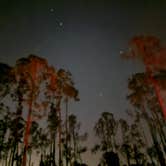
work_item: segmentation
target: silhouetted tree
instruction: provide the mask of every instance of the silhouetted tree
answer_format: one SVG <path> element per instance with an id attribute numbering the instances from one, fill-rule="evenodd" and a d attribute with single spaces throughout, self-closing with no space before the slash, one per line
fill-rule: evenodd
<path id="1" fill-rule="evenodd" d="M 52 163 L 50 163 L 54 166 L 56 165 L 55 161 L 56 145 L 56 141 L 57 131 L 59 123 L 59 120 L 56 109 L 53 103 L 52 103 L 50 107 L 50 111 L 48 115 L 48 121 L 47 119 L 49 134 L 50 132 L 50 141 L 51 139 L 50 146 L 50 156 Z"/>
<path id="2" fill-rule="evenodd" d="M 134 74 L 130 80 L 129 78 L 129 83 L 128 85 L 129 89 L 131 92 L 127 97 L 132 105 L 136 108 L 141 111 L 140 113 L 142 118 L 146 121 L 149 127 L 150 132 L 155 146 L 158 151 L 158 158 L 160 158 L 160 164 L 162 165 L 164 161 L 164 157 L 162 157 L 162 152 L 159 146 L 159 142 L 163 143 L 163 147 L 165 147 L 165 143 L 166 142 L 162 141 L 165 136 L 163 129 L 164 125 L 165 126 L 163 117 L 161 114 L 161 110 L 158 102 L 156 98 L 156 96 L 154 92 L 153 86 L 150 86 L 147 82 L 147 75 L 144 73 L 136 73 L 138 74 Z M 160 141 L 157 140 L 158 135 L 157 137 L 158 133 L 160 137 Z"/>
<path id="3" fill-rule="evenodd" d="M 81 134 L 80 133 L 80 126 L 81 124 L 77 121 L 77 117 L 75 115 L 71 114 L 69 117 L 68 121 L 69 123 L 68 142 L 69 144 L 67 148 L 66 144 L 66 140 L 64 143 L 64 155 L 68 157 L 68 161 L 70 164 L 70 165 L 74 164 L 75 165 L 81 165 L 82 163 L 81 154 L 85 152 L 86 152 L 87 148 L 86 147 L 81 145 L 81 142 L 85 141 L 87 138 L 87 133 Z"/>
<path id="4" fill-rule="evenodd" d="M 92 150 L 94 152 L 99 150 L 103 151 L 103 153 L 107 155 L 107 154 L 111 154 L 111 156 L 115 156 L 112 158 L 115 162 L 116 159 L 114 157 L 117 155 L 116 150 L 117 150 L 116 147 L 117 146 L 115 140 L 115 136 L 117 131 L 118 123 L 114 118 L 113 114 L 108 112 L 103 112 L 101 116 L 95 125 L 94 130 L 97 137 L 99 137 L 100 141 L 100 144 L 96 145 L 95 146 Z M 103 154 L 102 162 L 106 164 L 107 165 L 112 161 L 105 160 L 104 155 Z M 107 163 L 108 161 L 109 163 Z"/>
<path id="5" fill-rule="evenodd" d="M 122 119 L 120 119 L 119 122 L 121 130 L 122 138 L 122 143 L 120 148 L 120 152 L 121 150 L 122 154 L 125 153 L 127 160 L 127 162 L 128 166 L 132 166 L 131 165 L 130 161 L 132 157 L 132 149 L 128 136 L 130 127 L 126 121 Z"/>

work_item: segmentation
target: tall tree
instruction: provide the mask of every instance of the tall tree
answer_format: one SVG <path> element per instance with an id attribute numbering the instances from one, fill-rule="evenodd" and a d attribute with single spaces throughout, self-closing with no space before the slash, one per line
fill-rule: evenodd
<path id="1" fill-rule="evenodd" d="M 9 129 L 11 122 L 11 111 L 10 113 L 9 108 L 2 103 L 0 105 L 0 163 L 4 161 L 2 160 L 7 160 L 5 161 L 7 164 L 8 156 L 9 152 L 11 147 L 9 143 L 10 142 L 5 139 L 7 137 L 7 133 Z"/>
<path id="2" fill-rule="evenodd" d="M 26 128 L 24 138 L 24 142 L 25 146 L 24 151 L 23 161 L 22 165 L 25 166 L 26 164 L 26 154 L 28 146 L 28 142 L 31 125 L 32 119 L 32 115 L 35 104 L 35 102 L 39 94 L 42 82 L 45 80 L 46 72 L 48 65 L 46 60 L 33 55 L 31 55 L 27 58 L 22 58 L 18 60 L 17 59 L 16 65 L 14 68 L 13 73 L 15 76 L 17 82 L 23 81 L 25 86 L 27 90 L 26 93 L 25 92 L 27 98 L 25 99 L 27 103 L 29 108 L 28 110 L 28 114 L 26 124 Z"/>
<path id="3" fill-rule="evenodd" d="M 95 146 L 93 150 L 99 150 L 103 151 L 103 155 L 108 153 L 111 152 L 113 152 L 110 154 L 116 154 L 116 144 L 115 137 L 117 130 L 118 124 L 116 120 L 114 118 L 113 114 L 108 112 L 103 112 L 101 115 L 101 116 L 95 125 L 94 130 L 97 137 L 99 137 L 100 141 L 100 144 Z M 102 162 L 107 162 L 106 158 L 102 158 L 105 160 Z M 113 159 L 115 157 L 114 155 Z M 107 163 L 106 163 L 107 165 L 109 164 Z"/>
<path id="4" fill-rule="evenodd" d="M 162 141 L 163 140 L 158 141 L 157 136 L 158 138 L 158 133 L 161 137 L 159 138 L 162 139 L 165 135 L 163 129 L 163 127 L 166 125 L 162 122 L 164 121 L 164 117 L 161 115 L 161 108 L 159 104 L 152 85 L 150 84 L 148 84 L 148 78 L 147 74 L 143 73 L 135 73 L 129 80 L 128 87 L 131 93 L 127 97 L 132 105 L 137 109 L 141 111 L 142 117 L 147 123 L 149 127 L 150 132 L 153 140 L 153 142 L 156 148 L 159 160 L 161 165 L 163 165 L 164 159 L 161 148 L 159 144 L 160 144 L 161 141 L 164 148 L 165 146 L 165 142 L 163 142 Z M 157 77 L 156 80 L 158 79 Z"/>
<path id="5" fill-rule="evenodd" d="M 49 85 L 50 89 L 51 89 L 55 90 L 55 94 L 56 104 L 56 111 L 58 112 L 59 122 L 59 128 L 58 126 L 59 134 L 59 165 L 61 166 L 63 164 L 62 161 L 62 141 L 61 143 L 62 137 L 61 139 L 62 133 L 62 127 L 61 120 L 62 122 L 61 113 L 61 104 L 63 99 L 65 99 L 66 105 L 68 104 L 68 99 L 72 98 L 76 100 L 78 100 L 78 90 L 75 89 L 74 84 L 71 77 L 71 73 L 62 69 L 59 69 L 56 73 L 52 70 L 55 74 L 54 78 L 53 76 L 52 78 Z M 66 121 L 66 133 L 68 128 L 67 119 Z M 66 109 L 66 116 L 68 113 L 68 109 Z M 66 164 L 68 164 L 67 161 L 67 157 L 66 160 Z"/>
<path id="6" fill-rule="evenodd" d="M 56 165 L 55 159 L 56 147 L 56 140 L 57 132 L 59 125 L 59 120 L 56 109 L 53 103 L 52 103 L 50 107 L 51 107 L 50 110 L 49 114 L 48 115 L 48 121 L 47 119 L 49 134 L 50 132 L 50 141 L 51 139 L 50 147 L 50 151 L 51 165 L 54 166 Z"/>
<path id="7" fill-rule="evenodd" d="M 115 136 L 117 129 L 117 123 L 115 119 L 114 118 L 113 114 L 108 112 L 103 112 L 101 116 L 95 125 L 94 129 L 96 136 L 98 136 L 101 140 L 101 149 L 105 151 L 115 151 L 116 144 L 115 141 Z"/>
<path id="8" fill-rule="evenodd" d="M 130 41 L 129 45 L 130 47 L 129 52 L 124 54 L 126 58 L 127 57 L 132 58 L 140 58 L 145 66 L 145 71 L 148 76 L 149 80 L 149 84 L 153 85 L 154 90 L 162 111 L 163 113 L 163 115 L 166 119 L 166 100 L 164 103 L 164 98 L 162 95 L 161 90 L 157 81 L 155 80 L 154 75 L 158 72 L 163 71 L 161 70 L 166 70 L 166 47 L 162 45 L 161 41 L 156 37 L 152 36 L 134 36 Z"/>
<path id="9" fill-rule="evenodd" d="M 69 130 L 67 138 L 68 140 L 68 146 L 66 146 L 66 140 L 64 143 L 64 154 L 67 158 L 68 160 L 68 164 L 72 165 L 77 163 L 78 165 L 81 164 L 82 164 L 81 154 L 85 152 L 86 152 L 87 148 L 86 147 L 81 145 L 81 143 L 87 139 L 87 133 L 81 134 L 80 133 L 80 128 L 81 124 L 77 121 L 77 117 L 73 114 L 72 114 L 68 116 L 69 126 Z"/>
<path id="10" fill-rule="evenodd" d="M 125 153 L 127 160 L 127 162 L 128 166 L 132 165 L 131 164 L 130 159 L 131 161 L 132 153 L 132 148 L 129 140 L 128 137 L 130 127 L 126 121 L 122 119 L 120 119 L 119 122 L 121 130 L 122 138 L 122 143 L 120 148 L 120 152 L 122 152 L 122 154 Z"/>
<path id="11" fill-rule="evenodd" d="M 65 124 L 66 132 L 66 146 L 68 146 L 67 136 L 68 134 L 68 99 L 73 98 L 74 100 L 78 100 L 78 91 L 74 86 L 74 82 L 73 82 L 71 73 L 62 69 L 61 69 L 57 71 L 58 79 L 58 87 L 59 91 L 58 93 L 62 95 L 62 98 L 63 96 L 66 104 L 66 126 Z M 68 165 L 68 159 L 66 155 L 66 165 Z M 61 128 L 61 123 L 60 126 Z M 60 118 L 61 120 L 61 117 Z M 67 148 L 68 150 L 68 147 Z"/>
<path id="12" fill-rule="evenodd" d="M 6 64 L 2 63 L 0 63 L 0 100 L 1 100 L 7 95 L 10 93 L 11 85 L 11 84 L 14 80 L 14 78 L 11 73 L 12 69 L 12 67 Z"/>

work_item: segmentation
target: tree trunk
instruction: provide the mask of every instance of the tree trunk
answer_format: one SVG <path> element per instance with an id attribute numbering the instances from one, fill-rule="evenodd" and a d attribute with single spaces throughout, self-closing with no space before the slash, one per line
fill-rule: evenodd
<path id="1" fill-rule="evenodd" d="M 56 151 L 55 153 L 56 149 L 55 147 L 56 145 L 56 141 L 54 136 L 53 147 L 53 166 L 56 166 L 55 157 L 55 155 Z"/>
<path id="2" fill-rule="evenodd" d="M 12 154 L 12 158 L 11 165 L 13 166 L 14 165 L 15 155 L 16 148 L 16 144 L 14 144 L 14 146 Z"/>
<path id="3" fill-rule="evenodd" d="M 155 148 L 157 152 L 157 157 L 158 155 L 159 162 L 161 166 L 165 166 L 166 164 L 165 165 L 165 160 L 162 152 L 159 147 L 156 136 L 155 132 L 156 132 L 155 128 L 153 127 L 149 118 L 145 111 L 144 105 L 142 108 L 144 115 L 144 117 L 148 124 L 152 138 Z"/>
<path id="4" fill-rule="evenodd" d="M 68 99 L 66 96 L 66 102 L 65 100 L 66 104 L 66 125 L 65 123 L 66 127 L 65 125 L 66 129 L 66 166 L 68 166 Z"/>
<path id="5" fill-rule="evenodd" d="M 139 166 L 139 161 L 137 157 L 137 148 L 135 144 L 134 146 L 134 158 L 137 166 Z"/>
<path id="6" fill-rule="evenodd" d="M 22 166 L 26 166 L 26 157 L 28 145 L 28 141 L 30 132 L 31 125 L 32 119 L 31 121 L 32 107 L 32 98 L 29 100 L 31 100 L 29 104 L 29 108 L 27 120 L 26 125 L 26 129 L 24 137 L 24 150 L 23 157 Z"/>
<path id="7" fill-rule="evenodd" d="M 30 149 L 29 156 L 29 166 L 31 166 L 31 157 L 32 153 Z"/>
<path id="8" fill-rule="evenodd" d="M 5 166 L 6 166 L 8 165 L 8 161 L 7 163 L 8 159 L 8 156 L 9 152 L 7 152 L 5 159 Z"/>
<path id="9" fill-rule="evenodd" d="M 159 145 L 156 141 L 155 144 L 155 145 L 157 152 L 159 161 L 161 166 L 166 166 L 165 160 L 162 152 L 160 149 Z"/>
<path id="10" fill-rule="evenodd" d="M 126 153 L 128 166 L 132 165 L 130 163 L 130 156 L 128 152 Z"/>
<path id="11" fill-rule="evenodd" d="M 50 148 L 49 161 L 50 162 L 52 158 L 53 152 L 52 148 L 53 150 L 53 137 L 51 133 L 51 139 Z M 49 162 L 49 164 L 50 164 L 50 163 Z"/>
<path id="12" fill-rule="evenodd" d="M 63 97 L 59 96 L 59 98 L 57 99 L 56 108 L 57 112 L 58 110 L 59 116 L 59 129 L 58 127 L 59 135 L 59 166 L 62 166 L 63 165 L 62 160 L 62 155 L 61 142 L 61 136 L 62 132 L 61 121 L 61 108 L 60 110 L 61 98 Z"/>
<path id="13" fill-rule="evenodd" d="M 18 148 L 19 147 L 19 143 L 18 142 L 16 149 L 17 158 L 16 162 L 16 166 L 20 166 L 20 161 Z"/>
<path id="14" fill-rule="evenodd" d="M 155 166 L 155 164 L 151 155 L 149 155 L 151 162 L 152 166 Z"/>
<path id="15" fill-rule="evenodd" d="M 11 166 L 12 154 L 12 149 L 11 152 L 9 154 L 9 160 L 8 165 Z"/>
<path id="16" fill-rule="evenodd" d="M 74 129 L 73 132 L 73 139 L 74 151 L 74 161 L 76 161 L 76 139 Z"/>

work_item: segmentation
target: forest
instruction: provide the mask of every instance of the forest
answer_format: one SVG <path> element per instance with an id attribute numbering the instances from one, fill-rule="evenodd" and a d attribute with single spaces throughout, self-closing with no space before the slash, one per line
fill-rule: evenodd
<path id="1" fill-rule="evenodd" d="M 129 47 L 120 55 L 124 60 L 135 59 L 143 63 L 145 68 L 144 72 L 136 73 L 132 74 L 126 83 L 128 86 L 128 93 L 126 97 L 131 106 L 129 109 L 125 108 L 129 120 L 121 118 L 117 120 L 112 112 L 102 112 L 99 118 L 94 125 L 94 134 L 98 139 L 98 143 L 94 144 L 92 148 L 85 144 L 89 133 L 84 133 L 80 132 L 82 122 L 79 122 L 77 116 L 70 112 L 68 108 L 68 103 L 72 100 L 79 103 L 79 90 L 77 89 L 72 77 L 72 73 L 63 69 L 57 69 L 48 64 L 47 60 L 35 55 L 30 55 L 27 57 L 18 59 L 13 67 L 4 63 L 0 63 L 0 166 L 87 166 L 88 164 L 84 162 L 82 156 L 88 151 L 94 155 L 99 153 L 100 157 L 98 162 L 98 166 L 166 166 L 166 121 L 165 123 L 166 114 L 166 48 L 158 38 L 153 36 L 134 36 L 129 43 Z"/>

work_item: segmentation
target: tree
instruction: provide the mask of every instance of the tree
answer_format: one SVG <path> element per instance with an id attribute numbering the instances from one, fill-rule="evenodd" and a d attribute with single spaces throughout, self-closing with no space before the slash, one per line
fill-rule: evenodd
<path id="1" fill-rule="evenodd" d="M 150 132 L 153 140 L 153 142 L 158 152 L 158 157 L 161 165 L 163 165 L 164 159 L 161 149 L 159 146 L 160 142 L 162 142 L 164 148 L 165 146 L 165 142 L 161 140 L 166 137 L 165 136 L 163 129 L 165 122 L 163 123 L 164 120 L 162 115 L 161 114 L 161 108 L 158 102 L 154 89 L 152 85 L 147 83 L 148 79 L 148 77 L 146 73 L 135 73 L 129 80 L 128 87 L 131 93 L 127 97 L 130 102 L 134 107 L 140 111 L 141 111 L 141 116 L 147 123 L 149 127 Z M 158 134 L 160 135 L 160 141 L 157 140 Z M 156 80 L 160 79 L 158 75 L 158 79 L 156 75 Z"/>
<path id="2" fill-rule="evenodd" d="M 157 37 L 151 36 L 137 36 L 132 38 L 129 44 L 130 48 L 128 52 L 129 53 L 125 53 L 125 56 L 129 58 L 133 57 L 134 58 L 140 58 L 145 66 L 146 84 L 150 84 L 147 87 L 152 90 L 150 92 L 150 99 L 146 98 L 146 104 L 148 108 L 154 112 L 151 112 L 152 118 L 148 118 L 148 113 L 144 114 L 148 120 L 147 120 L 149 124 L 155 146 L 158 152 L 157 152 L 159 160 L 161 165 L 165 164 L 164 157 L 162 150 L 161 151 L 162 147 L 163 146 L 165 150 L 165 133 L 163 130 L 163 126 L 165 126 L 165 122 L 164 121 L 161 117 L 159 112 L 162 112 L 163 114 L 164 119 L 166 118 L 166 103 L 164 93 L 165 89 L 166 90 L 164 85 L 165 85 L 166 78 L 164 72 L 165 74 L 166 68 L 166 61 L 165 57 L 166 53 L 166 48 Z M 156 138 L 158 137 L 158 135 L 158 133 L 160 137 L 160 141 Z M 154 125 L 154 121 L 159 125 Z M 160 146 L 160 142 L 161 141 L 162 142 L 162 146 Z"/>
<path id="3" fill-rule="evenodd" d="M 86 147 L 79 144 L 87 139 L 87 133 L 81 134 L 80 133 L 80 128 L 81 124 L 77 121 L 77 117 L 74 115 L 72 114 L 68 116 L 69 127 L 68 131 L 69 130 L 67 138 L 69 140 L 65 141 L 64 142 L 64 154 L 67 158 L 69 164 L 70 162 L 70 165 L 75 165 L 84 164 L 82 163 L 81 154 L 85 152 L 86 152 L 87 148 Z M 66 146 L 66 142 L 68 141 L 68 146 Z M 66 137 L 65 138 L 66 140 Z"/>
<path id="4" fill-rule="evenodd" d="M 32 152 L 39 149 L 40 137 L 39 137 L 41 133 L 40 128 L 39 130 L 39 125 L 36 121 L 32 121 L 31 127 L 30 130 L 29 142 L 27 152 L 28 150 L 28 154 L 29 160 L 28 165 L 31 166 L 31 160 Z M 44 141 L 43 142 L 44 144 Z"/>
<path id="5" fill-rule="evenodd" d="M 4 159 L 7 164 L 8 155 L 10 148 L 9 142 L 6 141 L 5 137 L 7 136 L 7 132 L 9 128 L 11 119 L 9 118 L 11 118 L 9 108 L 2 103 L 0 105 L 0 162 L 3 162 Z"/>
<path id="6" fill-rule="evenodd" d="M 138 123 L 136 122 L 131 125 L 130 134 L 131 137 L 130 140 L 132 144 L 133 156 L 134 159 L 136 164 L 136 165 L 140 166 L 138 165 L 143 165 L 144 163 L 144 155 L 145 157 L 143 150 L 145 145 L 142 134 L 141 134 Z"/>
<path id="7" fill-rule="evenodd" d="M 132 148 L 129 140 L 128 137 L 130 127 L 126 121 L 122 119 L 120 119 L 119 122 L 121 130 L 122 136 L 122 143 L 120 148 L 120 152 L 122 152 L 122 154 L 125 153 L 127 160 L 127 162 L 128 166 L 132 165 L 131 164 L 130 161 L 132 157 Z"/>
<path id="8" fill-rule="evenodd" d="M 13 81 L 13 76 L 11 75 L 12 67 L 6 64 L 2 63 L 0 63 L 0 100 L 1 100 L 8 94 L 9 94 L 11 86 L 11 84 Z"/>
<path id="9" fill-rule="evenodd" d="M 113 152 L 105 152 L 103 155 L 104 160 L 106 164 L 106 165 L 110 166 L 114 165 L 115 166 L 120 166 L 119 162 L 119 158 L 117 154 Z"/>
<path id="10" fill-rule="evenodd" d="M 24 131 L 25 123 L 24 119 L 21 117 L 19 112 L 15 112 L 11 114 L 11 119 L 9 129 L 10 127 L 10 132 L 9 139 L 11 142 L 11 154 L 12 156 L 11 161 L 11 165 L 14 165 L 15 160 L 18 166 L 19 164 L 17 163 L 19 163 L 21 159 L 21 155 L 19 155 L 19 144 L 22 143 L 23 135 Z"/>
<path id="11" fill-rule="evenodd" d="M 154 159 L 156 159 L 157 153 L 155 146 L 152 146 L 148 148 L 147 151 L 148 154 L 150 158 L 152 166 L 156 166 L 155 165 Z"/>
<path id="12" fill-rule="evenodd" d="M 121 152 L 126 154 L 127 162 L 128 165 L 131 166 L 134 159 L 135 165 L 139 166 L 142 165 L 146 165 L 146 148 L 145 143 L 144 134 L 141 129 L 140 122 L 140 115 L 137 111 L 132 117 L 134 121 L 131 125 L 128 125 L 126 121 L 122 119 L 120 119 L 119 123 L 120 123 L 122 134 L 122 143 L 120 147 L 120 150 Z"/>
<path id="13" fill-rule="evenodd" d="M 68 143 L 67 139 L 68 131 L 68 99 L 72 98 L 77 101 L 78 99 L 79 101 L 78 96 L 78 91 L 74 86 L 74 82 L 72 80 L 71 75 L 72 77 L 71 73 L 62 69 L 58 70 L 57 74 L 58 78 L 57 76 L 58 93 L 60 96 L 64 97 L 64 98 L 66 105 L 66 126 L 65 124 L 66 132 L 66 147 L 68 150 Z M 68 159 L 66 155 L 66 165 L 68 165 Z M 60 115 L 59 113 L 60 120 L 61 122 L 61 113 Z M 59 127 L 61 128 L 61 123 Z M 61 144 L 60 147 L 59 149 L 61 149 Z M 60 111 L 58 112 L 60 113 Z M 61 134 L 60 135 L 61 137 Z M 60 153 L 61 155 L 61 152 Z"/>
<path id="14" fill-rule="evenodd" d="M 56 165 L 55 160 L 56 144 L 56 138 L 57 132 L 59 125 L 59 120 L 56 109 L 53 103 L 52 103 L 50 107 L 51 107 L 50 110 L 50 111 L 48 115 L 48 121 L 47 119 L 49 134 L 50 132 L 50 141 L 51 139 L 50 148 L 50 156 L 53 166 L 55 166 Z"/>
<path id="15" fill-rule="evenodd" d="M 141 59 L 145 66 L 146 72 L 146 73 L 148 76 L 149 80 L 149 84 L 153 85 L 154 90 L 164 116 L 166 119 L 166 103 L 164 103 L 164 99 L 162 95 L 161 94 L 161 90 L 158 83 L 155 79 L 154 76 L 157 72 L 164 71 L 166 70 L 166 48 L 164 47 L 163 46 L 158 38 L 153 36 L 136 36 L 132 38 L 129 44 L 130 44 L 130 47 L 129 52 L 124 54 L 126 56 L 124 57 L 133 58 L 137 58 Z"/>
<path id="16" fill-rule="evenodd" d="M 115 141 L 115 136 L 117 128 L 117 123 L 115 119 L 114 118 L 113 114 L 108 112 L 103 112 L 101 116 L 95 125 L 94 129 L 96 136 L 98 136 L 101 140 L 101 150 L 106 151 L 115 151 L 116 144 Z"/>
<path id="17" fill-rule="evenodd" d="M 22 114 L 22 102 L 21 83 L 20 83 L 17 85 L 15 85 L 15 78 L 12 72 L 13 72 L 13 68 L 5 64 L 0 64 L 0 72 L 1 78 L 0 82 L 1 92 L 1 100 L 8 96 L 9 99 L 10 95 L 15 103 L 15 101 L 18 103 L 16 112 L 10 112 L 7 109 L 5 113 L 9 115 L 6 116 L 10 116 L 10 120 L 8 120 L 7 125 L 10 132 L 8 138 L 7 137 L 8 141 L 6 144 L 6 148 L 7 146 L 11 151 L 9 159 L 9 164 L 13 165 L 15 160 L 16 160 L 16 164 L 19 165 L 19 163 L 18 159 L 20 159 L 21 160 L 19 155 L 18 152 L 18 145 L 22 140 L 21 141 L 22 137 L 24 128 L 24 121 L 21 114 Z M 3 103 L 5 102 L 3 101 L 2 101 Z"/>
<path id="18" fill-rule="evenodd" d="M 59 69 L 57 72 L 51 68 L 49 69 L 50 73 L 53 73 L 50 81 L 48 86 L 51 91 L 51 95 L 53 98 L 53 104 L 55 103 L 55 107 L 58 114 L 59 124 L 58 128 L 59 136 L 59 165 L 62 165 L 62 146 L 61 148 L 62 141 L 61 143 L 62 137 L 61 139 L 62 133 L 62 127 L 61 120 L 62 122 L 61 113 L 61 104 L 63 99 L 65 100 L 66 104 L 66 134 L 67 136 L 68 126 L 67 118 L 68 114 L 68 106 L 67 108 L 68 103 L 68 99 L 73 98 L 74 100 L 78 100 L 78 90 L 75 89 L 74 84 L 71 77 L 71 73 L 66 71 L 62 69 Z M 68 165 L 67 158 L 66 159 L 66 165 Z M 67 147 L 67 143 L 66 141 L 66 145 Z M 50 93 L 49 91 L 48 93 Z M 54 100 L 55 98 L 55 101 Z"/>
<path id="19" fill-rule="evenodd" d="M 71 77 L 71 73 L 62 69 L 56 71 L 53 66 L 49 66 L 46 60 L 42 58 L 38 57 L 34 55 L 30 55 L 26 58 L 22 58 L 18 59 L 15 66 L 11 67 L 5 64 L 0 64 L 0 73 L 1 77 L 0 84 L 0 96 L 2 100 L 6 96 L 11 95 L 13 104 L 16 101 L 16 112 L 13 111 L 10 124 L 7 129 L 10 130 L 10 136 L 8 140 L 8 145 L 3 143 L 2 144 L 9 147 L 9 165 L 13 164 L 19 165 L 20 160 L 22 160 L 22 166 L 26 166 L 27 151 L 29 155 L 29 166 L 31 163 L 31 158 L 32 150 L 40 146 L 42 147 L 48 145 L 48 135 L 44 131 L 40 130 L 35 126 L 34 122 L 36 122 L 44 116 L 48 115 L 48 126 L 50 133 L 51 146 L 50 151 L 51 161 L 53 158 L 52 164 L 55 165 L 55 156 L 56 134 L 58 128 L 59 132 L 59 165 L 62 165 L 62 140 L 61 136 L 62 134 L 62 130 L 61 105 L 64 100 L 66 104 L 66 127 L 65 125 L 66 139 L 68 134 L 68 103 L 69 99 L 78 100 L 78 90 L 75 89 L 74 84 Z M 22 112 L 28 108 L 27 117 L 26 122 L 23 118 Z M 47 160 L 49 156 L 45 154 L 41 154 L 42 161 Z M 21 153 L 22 149 L 18 148 L 22 141 L 24 142 L 23 155 Z M 45 143 L 40 142 L 41 138 L 46 139 Z M 34 141 L 38 141 L 39 141 L 35 147 Z M 6 129 L 1 129 L 5 132 L 2 133 L 5 135 Z M 25 126 L 24 137 L 23 134 L 23 129 Z M 1 125 L 5 126 L 3 120 Z M 66 140 L 66 145 L 68 146 L 67 138 Z M 46 111 L 50 111 L 47 115 Z M 23 126 L 23 120 L 25 124 Z M 67 160 L 66 158 L 66 162 L 68 165 Z"/>
<path id="20" fill-rule="evenodd" d="M 95 125 L 94 130 L 97 137 L 99 137 L 100 141 L 100 144 L 95 146 L 93 150 L 92 148 L 92 151 L 99 150 L 103 151 L 104 154 L 106 154 L 110 152 L 112 154 L 113 152 L 116 156 L 116 148 L 117 146 L 115 141 L 115 137 L 118 125 L 117 121 L 114 118 L 113 114 L 108 112 L 103 112 L 101 116 Z M 106 162 L 108 161 L 104 159 L 106 158 L 102 158 L 105 160 L 102 162 Z M 106 163 L 107 165 L 109 164 L 107 163 Z"/>
<path id="21" fill-rule="evenodd" d="M 22 58 L 18 60 L 17 59 L 16 65 L 13 70 L 13 74 L 15 77 L 17 82 L 23 81 L 24 83 L 25 89 L 27 90 L 25 93 L 27 98 L 25 99 L 27 103 L 29 108 L 28 110 L 28 114 L 26 124 L 26 128 L 24 137 L 24 141 L 25 147 L 24 147 L 23 166 L 27 165 L 26 164 L 26 151 L 27 153 L 29 135 L 31 126 L 33 109 L 34 109 L 37 101 L 37 98 L 40 92 L 41 85 L 45 80 L 45 79 L 47 72 L 48 65 L 46 60 L 33 55 L 31 55 L 27 58 Z"/>

